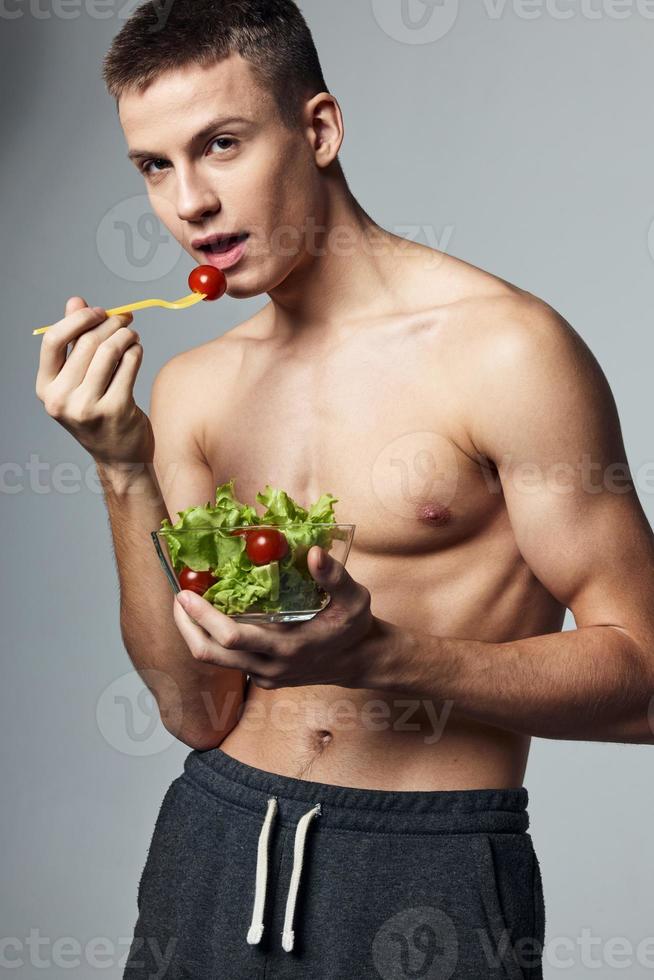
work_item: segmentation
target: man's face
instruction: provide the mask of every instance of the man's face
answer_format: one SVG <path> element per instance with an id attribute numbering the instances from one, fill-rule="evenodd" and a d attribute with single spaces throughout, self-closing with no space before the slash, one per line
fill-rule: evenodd
<path id="1" fill-rule="evenodd" d="M 221 259 L 194 245 L 194 241 L 215 234 L 249 233 L 244 252 L 234 267 L 225 269 L 229 295 L 244 298 L 269 291 L 283 281 L 301 259 L 308 216 L 315 214 L 318 191 L 317 169 L 310 142 L 301 131 L 292 133 L 282 125 L 272 96 L 258 85 L 247 62 L 238 55 L 208 67 L 190 66 L 159 76 L 143 94 L 124 93 L 119 102 L 119 115 L 130 153 L 144 154 L 132 159 L 144 176 L 152 209 L 176 239 L 199 264 L 220 264 Z M 219 122 L 228 117 L 242 117 L 243 121 Z"/>

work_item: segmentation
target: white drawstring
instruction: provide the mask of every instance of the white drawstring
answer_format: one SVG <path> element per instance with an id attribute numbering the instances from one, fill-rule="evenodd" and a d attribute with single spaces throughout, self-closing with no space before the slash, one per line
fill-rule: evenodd
<path id="1" fill-rule="evenodd" d="M 294 845 L 294 853 L 293 866 L 287 899 L 284 923 L 282 935 L 282 948 L 289 953 L 293 948 L 294 940 L 294 933 L 292 929 L 294 912 L 303 864 L 304 848 L 308 826 L 313 817 L 321 813 L 321 805 L 317 804 L 301 817 L 297 824 Z"/>
<path id="2" fill-rule="evenodd" d="M 259 836 L 256 875 L 255 896 L 252 920 L 247 936 L 247 942 L 252 945 L 258 944 L 261 940 L 264 928 L 263 918 L 266 894 L 268 863 L 268 843 L 273 819 L 277 812 L 277 797 L 271 797 L 268 801 L 267 811 Z M 321 814 L 321 806 L 319 802 L 299 819 L 295 832 L 293 866 L 287 899 L 282 937 L 282 946 L 285 951 L 291 952 L 294 943 L 293 918 L 303 865 L 304 849 L 308 826 L 313 817 Z"/>
<path id="3" fill-rule="evenodd" d="M 277 809 L 277 801 L 275 797 L 271 797 L 268 801 L 266 816 L 259 836 L 256 875 L 255 897 L 252 920 L 247 936 L 247 942 L 253 945 L 258 944 L 261 940 L 264 928 L 263 918 L 266 890 L 268 863 L 268 843 L 272 821 Z"/>

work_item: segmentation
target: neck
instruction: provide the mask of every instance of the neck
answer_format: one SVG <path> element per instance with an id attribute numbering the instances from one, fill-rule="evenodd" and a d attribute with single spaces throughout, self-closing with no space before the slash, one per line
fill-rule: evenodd
<path id="1" fill-rule="evenodd" d="M 280 285 L 268 292 L 272 301 L 270 309 L 274 333 L 281 339 L 297 336 L 316 337 L 339 333 L 361 321 L 384 313 L 397 295 L 401 282 L 398 273 L 401 266 L 400 246 L 405 240 L 381 228 L 365 212 L 352 195 L 344 179 L 335 178 L 329 182 L 321 221 L 307 219 L 303 249 L 294 268 Z"/>

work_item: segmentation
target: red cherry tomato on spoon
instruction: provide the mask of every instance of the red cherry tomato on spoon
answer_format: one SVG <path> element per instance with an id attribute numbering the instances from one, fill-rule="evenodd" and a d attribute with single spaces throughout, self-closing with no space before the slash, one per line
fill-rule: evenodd
<path id="1" fill-rule="evenodd" d="M 218 581 L 209 571 L 196 571 L 185 566 L 181 571 L 178 576 L 179 583 L 182 589 L 193 591 L 202 596 L 212 584 Z"/>
<path id="2" fill-rule="evenodd" d="M 188 284 L 190 289 L 194 292 L 205 294 L 205 300 L 217 300 L 223 296 L 227 287 L 227 283 L 225 275 L 223 271 L 213 266 L 205 265 L 196 267 L 192 270 L 188 278 Z"/>

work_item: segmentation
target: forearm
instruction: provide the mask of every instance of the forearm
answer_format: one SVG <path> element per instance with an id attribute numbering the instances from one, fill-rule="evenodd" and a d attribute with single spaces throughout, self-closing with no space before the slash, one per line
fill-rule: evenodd
<path id="1" fill-rule="evenodd" d="M 246 676 L 243 672 L 199 662 L 193 656 L 178 630 L 173 617 L 174 596 L 157 557 L 150 534 L 168 516 L 159 485 L 152 466 L 117 471 L 97 463 L 109 517 L 120 588 L 120 625 L 124 644 L 132 662 L 156 700 L 164 726 L 182 741 L 196 748 L 208 748 L 218 744 L 235 725 L 243 698 Z"/>
<path id="2" fill-rule="evenodd" d="M 416 630 L 407 630 L 379 620 L 374 644 L 376 673 L 372 686 L 389 692 L 452 702 L 458 711 L 480 722 L 529 735 L 558 739 L 654 743 L 654 731 L 651 702 L 654 691 L 654 655 L 642 652 L 627 634 L 612 626 L 592 626 L 501 643 L 439 637 Z"/>

